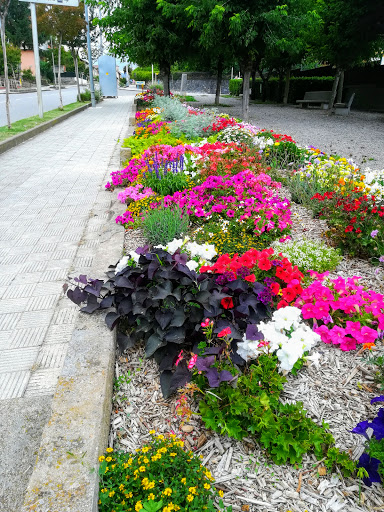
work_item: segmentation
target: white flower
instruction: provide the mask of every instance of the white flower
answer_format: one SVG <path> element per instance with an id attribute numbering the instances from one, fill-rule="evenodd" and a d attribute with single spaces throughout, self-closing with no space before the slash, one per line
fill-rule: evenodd
<path id="1" fill-rule="evenodd" d="M 270 342 L 270 351 L 274 351 L 278 349 L 281 344 L 287 342 L 287 336 L 279 330 L 276 329 L 276 323 L 272 322 L 267 323 L 261 322 L 258 325 L 258 330 L 264 335 L 264 340 Z"/>
<path id="2" fill-rule="evenodd" d="M 280 368 L 283 370 L 290 371 L 299 358 L 301 358 L 304 352 L 302 342 L 299 340 L 290 339 L 285 343 L 282 346 L 279 350 L 277 350 L 276 354 L 280 362 Z"/>
<path id="3" fill-rule="evenodd" d="M 115 269 L 115 274 L 119 273 L 121 271 L 128 266 L 128 260 L 130 259 L 129 256 L 125 256 L 121 258 L 117 265 Z"/>
<path id="4" fill-rule="evenodd" d="M 140 255 L 138 254 L 134 251 L 130 251 L 129 254 L 130 258 L 134 260 L 137 264 L 139 261 Z"/>
<path id="5" fill-rule="evenodd" d="M 254 360 L 259 356 L 261 352 L 266 352 L 266 347 L 262 347 L 258 348 L 259 341 L 255 341 L 247 340 L 244 335 L 244 341 L 237 344 L 237 352 L 245 361 Z"/>
<path id="6" fill-rule="evenodd" d="M 292 326 L 297 327 L 300 320 L 301 314 L 301 310 L 298 308 L 292 306 L 288 306 L 275 311 L 272 318 L 274 322 L 278 325 L 279 329 L 290 329 Z"/>
<path id="7" fill-rule="evenodd" d="M 199 265 L 196 261 L 192 260 L 191 260 L 187 262 L 186 265 L 190 270 L 195 270 L 198 266 Z"/>
<path id="8" fill-rule="evenodd" d="M 175 253 L 177 249 L 181 248 L 183 244 L 183 240 L 181 239 L 175 239 L 173 240 L 167 244 L 166 248 L 167 250 L 170 254 L 174 254 Z"/>

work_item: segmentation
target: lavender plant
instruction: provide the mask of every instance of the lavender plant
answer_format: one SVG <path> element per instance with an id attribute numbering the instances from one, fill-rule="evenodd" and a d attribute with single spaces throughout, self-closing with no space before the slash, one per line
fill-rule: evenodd
<path id="1" fill-rule="evenodd" d="M 146 161 L 147 167 L 147 172 L 144 173 L 144 183 L 146 187 L 150 187 L 153 191 L 163 196 L 171 195 L 178 191 L 186 189 L 188 185 L 188 179 L 184 172 L 184 156 L 182 155 L 176 159 L 161 161 L 155 153 L 151 160 L 147 157 Z"/>

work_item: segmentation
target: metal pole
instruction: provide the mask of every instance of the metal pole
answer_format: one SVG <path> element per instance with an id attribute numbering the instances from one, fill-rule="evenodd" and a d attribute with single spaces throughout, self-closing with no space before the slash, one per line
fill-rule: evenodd
<path id="1" fill-rule="evenodd" d="M 152 86 L 154 82 L 154 66 L 152 63 Z"/>
<path id="2" fill-rule="evenodd" d="M 93 72 L 92 57 L 91 48 L 90 37 L 89 24 L 88 7 L 86 1 L 84 3 L 85 18 L 87 31 L 87 43 L 88 55 L 89 65 L 90 83 L 91 97 L 91 101 L 92 107 L 96 107 L 95 94 L 94 87 Z"/>
<path id="3" fill-rule="evenodd" d="M 36 10 L 36 4 L 32 2 L 30 4 L 32 32 L 34 53 L 35 65 L 35 72 L 37 92 L 38 106 L 39 117 L 43 119 L 43 109 L 42 90 L 41 85 L 40 62 L 39 56 L 38 35 L 37 27 Z"/>

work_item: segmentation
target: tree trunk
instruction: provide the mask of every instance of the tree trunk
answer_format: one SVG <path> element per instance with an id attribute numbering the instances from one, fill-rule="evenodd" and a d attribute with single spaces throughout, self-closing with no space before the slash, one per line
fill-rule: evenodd
<path id="1" fill-rule="evenodd" d="M 170 64 L 168 63 L 164 63 L 160 64 L 160 70 L 163 77 L 164 91 L 164 95 L 169 97 L 170 93 L 170 84 L 169 86 L 170 78 Z"/>
<path id="2" fill-rule="evenodd" d="M 56 87 L 57 83 L 55 71 L 55 65 L 54 54 L 54 50 L 52 41 L 52 37 L 51 40 L 52 56 L 53 69 L 54 83 Z"/>
<path id="3" fill-rule="evenodd" d="M 256 100 L 256 72 L 255 68 L 252 68 L 251 75 L 251 96 L 251 100 Z"/>
<path id="4" fill-rule="evenodd" d="M 7 125 L 8 129 L 11 129 L 10 110 L 10 102 L 8 68 L 6 48 L 5 29 L 5 15 L 0 21 L 1 42 L 2 46 L 3 55 L 4 71 L 5 82 L 6 96 L 6 107 Z"/>
<path id="5" fill-rule="evenodd" d="M 60 34 L 59 43 L 58 63 L 58 77 L 59 97 L 59 109 L 62 110 L 63 110 L 62 90 L 61 89 L 61 54 L 62 38 L 62 34 Z"/>
<path id="6" fill-rule="evenodd" d="M 219 107 L 220 101 L 221 83 L 222 81 L 223 67 L 221 59 L 218 63 L 217 77 L 216 88 L 215 105 Z"/>
<path id="7" fill-rule="evenodd" d="M 337 96 L 336 103 L 341 103 L 342 101 L 343 90 L 344 82 L 344 70 L 342 70 L 340 76 Z"/>
<path id="8" fill-rule="evenodd" d="M 285 104 L 285 106 L 288 102 L 288 99 L 290 83 L 290 68 L 288 68 L 286 72 L 285 81 L 284 93 L 283 98 L 283 104 Z"/>
<path id="9" fill-rule="evenodd" d="M 244 68 L 243 83 L 243 88 L 242 111 L 242 115 L 244 123 L 249 121 L 249 101 L 250 85 L 251 65 L 247 64 Z"/>
<path id="10" fill-rule="evenodd" d="M 77 84 L 78 93 L 77 97 L 77 101 L 81 102 L 81 96 L 79 80 L 78 63 L 78 58 L 77 51 L 74 49 L 71 51 L 74 62 L 75 72 Z"/>
<path id="11" fill-rule="evenodd" d="M 338 86 L 340 78 L 341 73 L 341 69 L 339 68 L 337 68 L 336 73 L 333 84 L 331 96 L 330 101 L 328 106 L 329 114 L 331 114 L 335 100 Z"/>

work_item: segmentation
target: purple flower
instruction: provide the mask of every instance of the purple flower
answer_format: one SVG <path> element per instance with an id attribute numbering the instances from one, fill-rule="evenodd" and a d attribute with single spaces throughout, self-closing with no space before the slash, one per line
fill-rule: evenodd
<path id="1" fill-rule="evenodd" d="M 379 410 L 377 417 L 368 425 L 373 429 L 373 434 L 378 441 L 379 441 L 384 438 L 384 407 Z"/>
<path id="2" fill-rule="evenodd" d="M 384 255 L 383 255 L 379 257 L 379 261 L 382 263 L 384 263 Z"/>
<path id="3" fill-rule="evenodd" d="M 377 228 L 376 230 L 373 230 L 370 235 L 373 239 L 374 238 L 377 236 L 378 232 Z"/>
<path id="4" fill-rule="evenodd" d="M 369 438 L 366 432 L 367 428 L 370 426 L 368 421 L 367 420 L 359 423 L 357 425 L 351 432 L 354 433 L 361 435 L 363 435 L 368 441 L 369 439 Z"/>
<path id="5" fill-rule="evenodd" d="M 376 397 L 371 400 L 371 404 L 378 402 L 384 402 L 384 395 L 382 395 L 377 397 Z"/>
<path id="6" fill-rule="evenodd" d="M 381 478 L 378 472 L 378 468 L 380 464 L 380 460 L 373 457 L 370 457 L 367 453 L 363 453 L 359 458 L 358 467 L 362 467 L 365 468 L 369 476 L 363 478 L 364 484 L 370 487 L 373 482 L 381 483 Z"/>
<path id="7" fill-rule="evenodd" d="M 236 276 L 234 272 L 230 271 L 228 271 L 224 273 L 225 279 L 226 277 L 227 282 L 235 281 L 236 280 Z"/>

